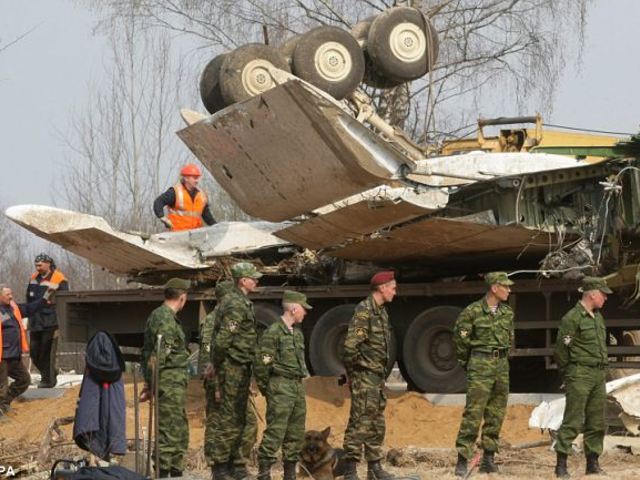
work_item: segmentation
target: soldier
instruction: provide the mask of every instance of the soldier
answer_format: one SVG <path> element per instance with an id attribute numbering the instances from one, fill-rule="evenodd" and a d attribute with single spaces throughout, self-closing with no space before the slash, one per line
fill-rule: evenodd
<path id="1" fill-rule="evenodd" d="M 599 311 L 607 301 L 607 294 L 613 293 L 603 278 L 585 277 L 579 290 L 582 294 L 581 298 L 571 310 L 562 318 L 558 331 L 554 354 L 560 373 L 564 380 L 566 392 L 566 404 L 562 424 L 557 433 L 555 448 L 557 455 L 555 475 L 561 478 L 569 477 L 567 469 L 567 456 L 572 450 L 571 444 L 580 432 L 584 432 L 584 448 L 586 459 L 586 474 L 602 474 L 598 459 L 603 450 L 603 441 L 605 432 L 606 370 L 608 359 L 606 340 L 606 331 L 603 316 Z"/>
<path id="2" fill-rule="evenodd" d="M 345 480 L 358 480 L 357 467 L 363 445 L 368 467 L 367 480 L 389 480 L 395 477 L 381 468 L 380 461 L 382 457 L 382 445 L 385 434 L 385 426 L 384 411 L 386 404 L 384 389 L 391 337 L 389 320 L 384 304 L 391 302 L 396 294 L 396 284 L 393 271 L 383 271 L 374 275 L 370 282 L 372 293 L 357 305 L 349 326 L 344 346 L 344 362 L 351 394 L 351 404 L 350 415 L 344 439 L 345 461 Z"/>
<path id="3" fill-rule="evenodd" d="M 220 396 L 215 379 L 212 375 L 213 369 L 211 362 L 211 347 L 215 334 L 219 328 L 220 302 L 224 296 L 233 289 L 233 281 L 220 281 L 216 286 L 215 293 L 218 304 L 205 318 L 201 330 L 200 336 L 201 342 L 200 346 L 199 365 L 200 373 L 204 381 L 206 404 L 206 420 L 204 445 L 205 457 L 209 465 L 213 467 L 214 427 L 218 420 L 218 413 L 220 402 Z M 241 447 L 234 457 L 234 479 L 241 480 L 249 477 L 246 465 L 257 437 L 257 420 L 254 406 L 248 401 L 246 413 L 246 424 L 242 436 Z"/>
<path id="4" fill-rule="evenodd" d="M 454 326 L 454 340 L 458 362 L 467 372 L 467 386 L 466 403 L 456 443 L 458 454 L 455 475 L 463 478 L 467 472 L 467 460 L 473 455 L 473 451 L 483 419 L 482 436 L 483 455 L 479 471 L 483 473 L 499 472 L 494 462 L 494 453 L 498 450 L 499 436 L 507 405 L 509 390 L 509 371 L 508 352 L 514 340 L 513 311 L 506 303 L 510 293 L 510 287 L 513 283 L 504 272 L 492 272 L 485 275 L 485 281 L 489 286 L 489 290 L 483 298 L 467 306 L 460 314 Z"/>
<path id="5" fill-rule="evenodd" d="M 218 419 L 213 428 L 213 446 L 210 458 L 213 462 L 212 471 L 215 480 L 226 480 L 231 477 L 234 459 L 238 456 L 246 423 L 246 414 L 252 370 L 252 362 L 255 354 L 257 335 L 252 301 L 246 296 L 257 289 L 258 279 L 262 276 L 251 263 L 243 262 L 234 265 L 231 270 L 235 284 L 232 290 L 222 299 L 219 309 L 220 326 L 215 334 L 212 350 L 213 375 L 215 376 L 220 396 Z"/>
<path id="6" fill-rule="evenodd" d="M 158 369 L 158 383 L 157 388 L 158 396 L 155 400 L 159 406 L 159 424 L 156 441 L 159 445 L 159 472 L 161 478 L 182 476 L 185 455 L 188 445 L 189 433 L 185 406 L 188 375 L 187 371 L 189 355 L 185 334 L 177 315 L 185 305 L 190 281 L 174 278 L 168 281 L 164 287 L 164 303 L 153 311 L 147 321 L 142 352 L 142 367 L 145 384 L 139 400 L 148 401 L 153 394 L 153 368 Z"/>
<path id="7" fill-rule="evenodd" d="M 276 460 L 276 454 L 281 447 L 284 469 L 284 480 L 296 480 L 296 466 L 304 441 L 306 409 L 305 394 L 302 379 L 309 375 L 305 362 L 304 336 L 299 326 L 311 307 L 307 302 L 306 296 L 302 293 L 284 290 L 282 302 L 283 310 L 282 321 L 273 323 L 262 336 L 255 359 L 255 376 L 259 388 L 267 400 L 266 427 L 258 451 L 259 469 L 258 480 L 271 480 L 271 466 Z"/>

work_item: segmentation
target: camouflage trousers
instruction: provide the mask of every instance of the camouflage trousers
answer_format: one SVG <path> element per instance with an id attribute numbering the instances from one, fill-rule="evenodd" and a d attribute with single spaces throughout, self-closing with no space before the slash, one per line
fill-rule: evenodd
<path id="1" fill-rule="evenodd" d="M 507 358 L 496 358 L 472 353 L 467 366 L 467 384 L 466 403 L 460 427 L 456 441 L 456 449 L 463 456 L 468 459 L 472 457 L 481 424 L 484 418 L 482 428 L 482 449 L 489 452 L 498 452 L 499 436 L 506 411 L 509 391 L 509 364 Z"/>
<path id="2" fill-rule="evenodd" d="M 220 403 L 215 401 L 215 397 L 216 385 L 215 381 L 205 381 L 204 385 L 206 401 L 206 418 L 204 442 L 204 451 L 206 460 L 211 467 L 214 463 L 213 457 L 215 439 L 214 434 L 215 425 L 218 421 Z M 250 398 L 247 403 L 246 416 L 246 423 L 242 435 L 241 446 L 236 452 L 232 452 L 233 463 L 237 466 L 242 466 L 246 465 L 251 454 L 252 450 L 257 438 L 257 419 L 253 402 Z"/>
<path id="3" fill-rule="evenodd" d="M 382 459 L 382 446 L 385 434 L 385 421 L 384 412 L 386 405 L 386 398 L 384 392 L 384 377 L 376 373 L 364 371 L 353 372 L 350 378 L 351 407 L 348 424 L 345 432 L 343 448 L 345 452 L 345 459 L 359 461 L 363 445 L 366 461 L 374 461 Z"/>
<path id="4" fill-rule="evenodd" d="M 603 442 L 605 433 L 606 377 L 606 369 L 601 368 L 570 364 L 567 369 L 565 377 L 566 403 L 563 420 L 560 428 L 557 433 L 555 448 L 557 452 L 568 454 L 572 452 L 571 443 L 577 437 L 579 433 L 583 432 L 585 454 L 591 453 L 599 455 L 603 452 Z"/>
<path id="5" fill-rule="evenodd" d="M 305 431 L 306 409 L 305 392 L 301 379 L 291 379 L 273 375 L 269 380 L 266 396 L 267 400 L 266 426 L 261 443 L 258 450 L 258 461 L 271 464 L 275 462 L 278 450 L 282 448 L 282 461 L 298 461 L 303 444 Z"/>
<path id="6" fill-rule="evenodd" d="M 185 408 L 188 377 L 186 370 L 178 369 L 169 369 L 160 372 L 158 395 L 159 421 L 158 425 L 159 429 L 157 437 L 160 458 L 159 465 L 160 470 L 184 470 L 184 457 L 188 447 L 189 437 L 188 422 Z"/>
<path id="7" fill-rule="evenodd" d="M 215 464 L 226 463 L 241 456 L 241 452 L 243 441 L 243 436 L 245 432 L 247 408 L 251 375 L 251 364 L 240 364 L 227 359 L 217 373 L 216 377 L 221 398 L 219 403 L 216 407 L 217 411 L 217 421 L 213 422 L 210 434 L 210 443 L 211 447 L 208 461 Z"/>

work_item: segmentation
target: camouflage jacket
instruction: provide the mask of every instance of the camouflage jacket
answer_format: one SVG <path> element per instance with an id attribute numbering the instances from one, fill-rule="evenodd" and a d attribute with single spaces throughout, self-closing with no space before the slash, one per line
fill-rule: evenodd
<path id="1" fill-rule="evenodd" d="M 574 307 L 567 312 L 561 320 L 556 341 L 554 355 L 559 368 L 563 372 L 570 363 L 589 366 L 607 366 L 608 360 L 606 341 L 606 331 L 604 319 L 600 312 L 593 312 L 593 316 L 588 313 L 579 300 Z"/>
<path id="2" fill-rule="evenodd" d="M 211 362 L 211 348 L 213 340 L 213 335 L 215 320 L 219 310 L 219 305 L 216 305 L 214 309 L 208 314 L 205 317 L 200 328 L 200 340 L 198 362 L 198 370 L 199 374 L 202 374 L 206 365 Z"/>
<path id="3" fill-rule="evenodd" d="M 256 322 L 252 303 L 239 288 L 235 287 L 220 301 L 218 314 L 219 318 L 215 319 L 218 324 L 214 326 L 212 353 L 212 363 L 218 371 L 226 359 L 230 359 L 235 362 L 243 364 L 250 364 L 254 360 L 257 339 Z"/>
<path id="4" fill-rule="evenodd" d="M 386 368 L 389 358 L 389 349 L 391 338 L 391 329 L 387 312 L 385 308 L 376 304 L 372 295 L 358 304 L 349 325 L 348 331 L 345 339 L 343 359 L 347 373 L 351 375 L 356 370 L 367 370 L 385 376 Z"/>
<path id="5" fill-rule="evenodd" d="M 491 311 L 485 297 L 479 300 L 468 305 L 459 315 L 454 326 L 453 337 L 458 362 L 465 368 L 472 351 L 489 353 L 495 349 L 509 349 L 514 341 L 513 311 L 507 303 L 500 303 L 494 315 Z"/>
<path id="6" fill-rule="evenodd" d="M 152 374 L 151 365 L 156 359 L 158 335 L 162 335 L 157 362 L 160 371 L 171 369 L 182 369 L 186 374 L 189 356 L 184 330 L 174 311 L 164 304 L 152 311 L 148 318 L 145 329 L 142 353 L 142 368 L 145 381 L 150 386 L 152 381 Z"/>
<path id="7" fill-rule="evenodd" d="M 309 375 L 305 361 L 305 345 L 303 332 L 298 326 L 294 326 L 292 333 L 283 321 L 278 321 L 269 326 L 262 336 L 257 349 L 254 367 L 254 374 L 261 391 L 265 391 L 270 376 L 279 376 L 296 379 L 305 377 Z"/>

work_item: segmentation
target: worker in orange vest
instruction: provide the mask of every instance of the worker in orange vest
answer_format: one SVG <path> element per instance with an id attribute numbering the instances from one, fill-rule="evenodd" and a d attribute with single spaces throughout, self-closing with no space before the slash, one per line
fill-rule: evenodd
<path id="1" fill-rule="evenodd" d="M 10 403 L 17 397 L 27 390 L 30 384 L 31 378 L 28 370 L 22 361 L 22 354 L 28 352 L 29 348 L 26 334 L 22 319 L 23 315 L 28 316 L 38 309 L 50 294 L 45 295 L 45 297 L 27 304 L 19 305 L 14 302 L 12 291 L 6 284 L 0 284 L 0 420 L 10 409 Z M 14 379 L 13 383 L 9 386 L 9 378 Z"/>
<path id="2" fill-rule="evenodd" d="M 181 180 L 155 199 L 153 206 L 155 215 L 172 231 L 188 230 L 203 227 L 203 222 L 210 226 L 217 223 L 210 212 L 207 195 L 197 187 L 202 174 L 200 168 L 193 164 L 187 164 L 180 170 Z M 167 207 L 167 213 L 165 216 L 165 207 Z"/>

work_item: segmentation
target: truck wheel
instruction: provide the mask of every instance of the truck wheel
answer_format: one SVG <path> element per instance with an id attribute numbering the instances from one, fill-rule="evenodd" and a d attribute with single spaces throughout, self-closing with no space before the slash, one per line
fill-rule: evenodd
<path id="1" fill-rule="evenodd" d="M 344 304 L 332 308 L 323 314 L 312 330 L 309 346 L 309 359 L 315 375 L 328 376 L 335 376 L 340 375 L 345 372 L 342 360 L 342 356 L 344 348 L 344 342 L 356 304 Z M 392 330 L 389 362 L 387 366 L 387 375 L 391 372 L 396 358 L 396 337 Z"/>
<path id="2" fill-rule="evenodd" d="M 465 374 L 462 368 L 457 363 L 452 335 L 452 328 L 461 309 L 453 306 L 441 306 L 428 309 L 419 314 L 411 323 L 405 334 L 402 351 L 404 368 L 409 376 L 408 382 L 422 392 L 454 393 L 463 391 L 465 384 Z"/>
<path id="3" fill-rule="evenodd" d="M 316 28 L 303 35 L 297 42 L 293 55 L 293 71 L 295 75 L 328 93 L 337 99 L 341 99 L 352 93 L 362 80 L 365 69 L 363 52 L 355 38 L 348 32 L 336 27 L 325 27 Z"/>
<path id="4" fill-rule="evenodd" d="M 633 346 L 640 345 L 640 330 L 634 330 L 632 331 L 623 331 L 621 342 L 620 341 L 621 346 Z M 635 374 L 640 372 L 638 369 L 620 368 L 610 368 L 607 373 L 608 380 L 612 380 Z M 640 360 L 640 357 L 634 356 L 623 357 L 623 361 L 636 361 Z"/>
<path id="5" fill-rule="evenodd" d="M 254 303 L 254 312 L 256 317 L 258 338 L 260 338 L 266 329 L 272 324 L 280 320 L 281 313 L 276 305 L 264 302 Z"/>
<path id="6" fill-rule="evenodd" d="M 246 44 L 227 54 L 221 66 L 219 82 L 222 97 L 227 105 L 243 101 L 262 93 L 276 86 L 268 70 L 273 67 L 290 72 L 287 61 L 277 49 L 271 46 L 260 44 Z"/>
<path id="7" fill-rule="evenodd" d="M 226 56 L 224 53 L 213 58 L 205 67 L 201 75 L 199 83 L 200 96 L 204 106 L 211 115 L 226 106 L 221 94 L 219 81 L 220 69 L 223 62 Z"/>
<path id="8" fill-rule="evenodd" d="M 393 80 L 408 81 L 422 77 L 431 69 L 437 58 L 439 47 L 436 31 L 428 20 L 418 10 L 408 7 L 396 7 L 383 12 L 374 19 L 369 30 L 367 44 L 367 50 L 376 72 L 385 77 Z"/>

